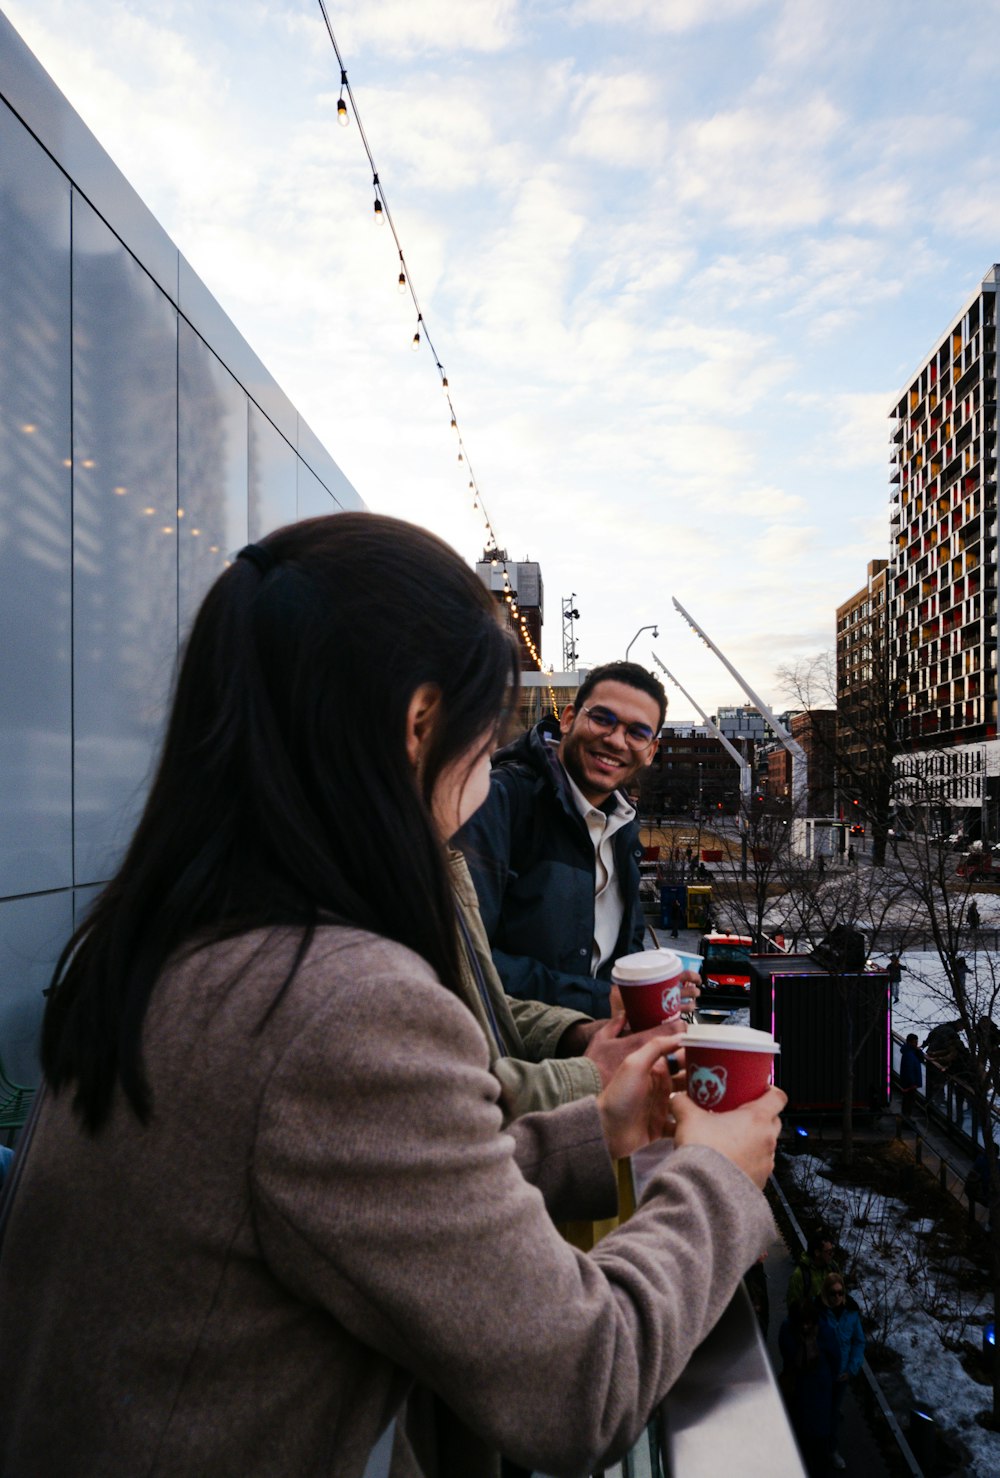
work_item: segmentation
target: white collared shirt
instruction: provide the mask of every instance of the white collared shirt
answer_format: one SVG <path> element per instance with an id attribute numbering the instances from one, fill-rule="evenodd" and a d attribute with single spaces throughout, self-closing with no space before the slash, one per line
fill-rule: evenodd
<path id="1" fill-rule="evenodd" d="M 612 840 L 616 832 L 633 820 L 636 813 L 633 807 L 626 803 L 617 791 L 612 794 L 614 809 L 607 812 L 593 805 L 584 795 L 563 766 L 574 804 L 585 821 L 595 852 L 595 889 L 594 934 L 591 957 L 590 974 L 595 977 L 600 966 L 613 956 L 620 931 L 624 912 L 619 879 L 616 874 Z"/>

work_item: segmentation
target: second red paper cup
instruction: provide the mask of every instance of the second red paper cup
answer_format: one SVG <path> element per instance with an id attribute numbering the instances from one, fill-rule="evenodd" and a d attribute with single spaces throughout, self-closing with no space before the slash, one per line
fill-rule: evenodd
<path id="1" fill-rule="evenodd" d="M 720 1112 L 734 1109 L 763 1095 L 772 1079 L 774 1057 L 781 1049 L 769 1032 L 741 1026 L 710 1026 L 698 1024 L 690 1027 L 684 1039 L 688 1095 L 703 1108 Z"/>
<path id="2" fill-rule="evenodd" d="M 615 962 L 612 972 L 612 981 L 619 987 L 627 1019 L 632 1031 L 640 1031 L 680 1017 L 682 1006 L 682 987 L 680 979 L 683 967 L 677 954 L 668 949 L 655 949 L 622 957 Z"/>

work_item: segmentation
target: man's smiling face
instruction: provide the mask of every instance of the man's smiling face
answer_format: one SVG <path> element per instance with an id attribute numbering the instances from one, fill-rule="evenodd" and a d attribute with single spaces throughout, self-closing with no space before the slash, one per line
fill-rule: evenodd
<path id="1" fill-rule="evenodd" d="M 657 748 L 656 738 L 636 749 L 629 741 L 620 725 L 611 733 L 599 731 L 590 721 L 586 712 L 567 705 L 560 718 L 562 737 L 559 748 L 560 761 L 585 797 L 595 806 L 601 805 L 614 790 L 624 788 L 644 768 L 650 764 Z M 651 695 L 622 682 L 607 680 L 598 683 L 588 696 L 585 706 L 587 710 L 602 709 L 611 712 L 624 724 L 646 725 L 656 735 L 660 719 L 659 705 Z"/>

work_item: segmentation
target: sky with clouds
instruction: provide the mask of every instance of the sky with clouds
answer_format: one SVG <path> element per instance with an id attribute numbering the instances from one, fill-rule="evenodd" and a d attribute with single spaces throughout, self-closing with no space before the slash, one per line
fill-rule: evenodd
<path id="1" fill-rule="evenodd" d="M 653 647 L 707 711 L 742 695 L 672 610 L 675 594 L 764 697 L 784 706 L 775 670 L 833 645 L 835 607 L 863 584 L 867 561 L 888 554 L 888 412 L 895 396 L 1000 255 L 1000 130 L 995 61 L 999 0 L 535 0 L 327 0 L 327 8 L 431 335 L 446 370 L 468 453 L 499 537 L 513 558 L 540 561 L 546 593 L 543 660 L 561 668 L 560 598 L 575 593 L 581 663 L 620 657 L 638 628 L 658 621 L 660 637 L 640 636 L 631 655 L 647 663 Z M 371 175 L 356 128 L 336 126 L 339 71 L 316 0 L 3 0 L 4 12 L 208 285 L 372 509 L 425 522 L 472 560 L 484 546 L 431 355 L 409 352 L 415 324 L 389 230 L 373 224 Z M 674 694 L 671 716 L 690 717 L 689 704 Z"/>

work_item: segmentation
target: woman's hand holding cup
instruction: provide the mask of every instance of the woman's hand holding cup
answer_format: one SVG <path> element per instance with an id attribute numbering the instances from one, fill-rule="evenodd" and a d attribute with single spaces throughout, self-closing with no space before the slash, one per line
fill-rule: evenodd
<path id="1" fill-rule="evenodd" d="M 771 1087 L 760 1097 L 724 1114 L 714 1113 L 695 1104 L 687 1094 L 678 1092 L 672 1100 L 671 1110 L 676 1120 L 675 1143 L 679 1146 L 702 1145 L 717 1150 L 742 1170 L 762 1190 L 773 1170 L 776 1143 L 781 1130 L 780 1114 L 788 1099 L 781 1089 Z"/>
<path id="2" fill-rule="evenodd" d="M 684 1085 L 682 1034 L 658 1035 L 633 1051 L 625 1058 L 596 1100 L 608 1149 L 614 1159 L 624 1158 L 653 1141 L 672 1134 L 674 1129 L 673 1098 Z"/>

